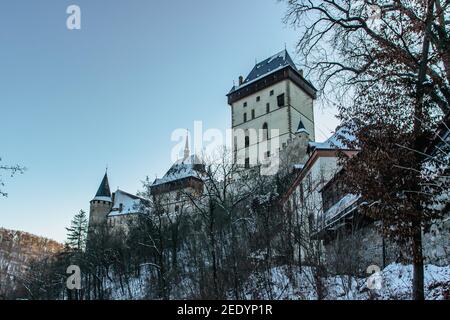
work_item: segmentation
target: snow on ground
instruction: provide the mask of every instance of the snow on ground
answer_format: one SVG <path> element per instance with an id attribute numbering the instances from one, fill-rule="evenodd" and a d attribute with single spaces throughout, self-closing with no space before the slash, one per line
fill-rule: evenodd
<path id="1" fill-rule="evenodd" d="M 380 300 L 406 300 L 411 299 L 412 283 L 412 266 L 393 263 L 369 279 L 380 279 L 381 289 L 375 289 L 377 286 L 367 278 L 359 278 L 344 276 L 329 276 L 322 279 L 324 300 L 365 300 L 369 299 Z M 245 299 L 292 300 L 318 300 L 316 283 L 312 268 L 304 266 L 300 272 L 299 268 L 294 269 L 283 266 L 270 269 L 269 274 L 261 273 L 253 273 L 245 284 Z M 425 265 L 425 296 L 427 300 L 439 300 L 450 299 L 450 266 L 442 267 L 431 265 Z M 117 279 L 112 282 L 108 281 L 105 287 L 108 288 L 109 298 L 116 300 L 137 300 L 146 298 L 147 285 L 146 280 L 148 276 L 147 271 L 144 269 L 140 277 L 130 279 L 128 286 L 125 280 L 122 287 Z M 173 299 L 190 299 L 186 294 L 196 290 L 185 290 L 191 286 L 186 281 L 180 284 L 185 294 L 175 293 L 180 296 Z M 227 295 L 230 299 L 234 298 L 231 292 Z"/>
<path id="2" fill-rule="evenodd" d="M 385 300 L 404 300 L 411 299 L 412 283 L 412 265 L 391 264 L 371 278 L 357 278 L 345 276 L 330 276 L 322 279 L 324 290 L 324 299 L 331 300 L 364 300 L 368 299 Z M 252 275 L 246 285 L 247 299 L 285 299 L 296 300 L 300 299 L 311 300 L 316 300 L 318 296 L 316 283 L 312 268 L 306 267 L 294 272 L 286 267 L 276 267 L 271 270 L 271 281 L 262 281 L 263 275 Z M 431 265 L 425 265 L 425 292 L 427 300 L 437 300 L 450 299 L 450 266 L 442 267 Z M 377 285 L 370 280 L 379 279 L 381 288 L 377 289 Z"/>

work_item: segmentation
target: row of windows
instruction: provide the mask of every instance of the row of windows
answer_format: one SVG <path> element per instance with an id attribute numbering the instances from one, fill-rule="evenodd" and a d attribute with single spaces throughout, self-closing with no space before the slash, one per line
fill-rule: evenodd
<path id="1" fill-rule="evenodd" d="M 261 97 L 259 96 L 256 97 L 256 102 L 259 102 L 261 99 Z M 273 96 L 274 94 L 274 90 L 271 90 L 270 92 L 270 96 Z M 245 107 L 247 107 L 247 102 L 244 102 L 243 105 Z"/>
<path id="2" fill-rule="evenodd" d="M 277 106 L 279 107 L 283 107 L 285 104 L 285 98 L 284 94 L 280 94 L 282 95 L 277 96 Z M 255 109 L 252 109 L 251 112 L 251 119 L 255 119 Z M 247 114 L 246 111 L 243 115 L 243 122 L 247 122 L 248 118 L 247 119 Z M 269 113 L 270 111 L 270 103 L 267 103 L 266 106 L 266 113 Z M 244 106 L 245 107 L 247 103 L 245 101 Z"/>
<path id="3" fill-rule="evenodd" d="M 250 168 L 250 159 L 251 158 L 247 157 L 245 159 L 245 168 L 248 168 L 246 169 Z M 269 158 L 271 154 L 270 155 L 270 151 L 267 151 L 265 155 L 268 159 Z M 236 157 L 235 160 L 236 162 Z"/>
<path id="4" fill-rule="evenodd" d="M 262 127 L 263 133 L 263 141 L 268 140 L 269 140 L 269 131 L 268 124 L 266 123 L 264 123 Z M 246 133 L 245 140 L 245 148 L 248 148 L 250 145 L 250 139 L 249 135 L 246 135 L 249 133 Z M 237 151 L 237 139 L 235 136 L 234 145 L 234 150 Z"/>

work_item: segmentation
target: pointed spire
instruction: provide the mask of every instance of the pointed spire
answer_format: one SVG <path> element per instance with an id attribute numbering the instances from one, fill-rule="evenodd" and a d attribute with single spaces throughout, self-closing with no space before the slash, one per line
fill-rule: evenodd
<path id="1" fill-rule="evenodd" d="M 105 200 L 108 198 L 110 199 L 111 198 L 111 194 L 109 184 L 108 178 L 107 171 L 106 171 L 98 190 L 95 196 L 94 200 L 98 199 Z"/>
<path id="2" fill-rule="evenodd" d="M 297 134 L 301 133 L 305 133 L 309 135 L 309 133 L 306 129 L 301 119 L 300 121 L 296 132 Z"/>
<path id="3" fill-rule="evenodd" d="M 185 144 L 184 155 L 183 160 L 187 159 L 190 155 L 189 142 L 189 132 L 190 131 L 186 130 L 187 131 L 186 134 L 186 140 Z"/>

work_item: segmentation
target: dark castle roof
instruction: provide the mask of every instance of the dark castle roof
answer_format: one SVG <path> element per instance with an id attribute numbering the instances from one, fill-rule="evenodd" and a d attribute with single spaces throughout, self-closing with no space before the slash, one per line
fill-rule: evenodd
<path id="1" fill-rule="evenodd" d="M 275 83 L 287 78 L 291 79 L 308 94 L 312 96 L 315 100 L 317 91 L 312 84 L 303 77 L 303 72 L 296 67 L 287 50 L 282 50 L 282 51 L 256 64 L 243 82 L 232 87 L 230 91 L 227 95 L 229 99 L 229 104 Z"/>
<path id="2" fill-rule="evenodd" d="M 293 61 L 287 51 L 283 50 L 275 55 L 255 65 L 255 66 L 244 81 L 243 84 L 244 85 L 249 82 L 265 76 L 267 74 L 275 70 L 290 66 L 295 70 L 297 69 Z"/>
<path id="3" fill-rule="evenodd" d="M 230 93 L 239 89 L 270 74 L 274 72 L 282 69 L 289 66 L 295 70 L 298 71 L 292 59 L 286 50 L 284 50 L 261 62 L 257 63 L 245 79 L 241 85 L 235 86 L 231 89 Z"/>
<path id="4" fill-rule="evenodd" d="M 298 132 L 305 129 L 305 127 L 302 121 L 300 120 L 297 130 L 297 132 Z"/>
<path id="5" fill-rule="evenodd" d="M 105 173 L 105 174 L 97 192 L 95 196 L 95 198 L 100 197 L 111 197 L 111 194 L 108 179 L 107 173 Z"/>

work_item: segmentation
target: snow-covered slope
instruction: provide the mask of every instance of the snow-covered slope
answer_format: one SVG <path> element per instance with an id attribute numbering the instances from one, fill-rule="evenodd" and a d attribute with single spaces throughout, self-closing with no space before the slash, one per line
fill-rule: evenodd
<path id="1" fill-rule="evenodd" d="M 324 300 L 364 300 L 368 299 L 387 300 L 404 300 L 411 299 L 412 283 L 412 265 L 392 264 L 374 276 L 365 278 L 357 278 L 345 276 L 329 276 L 322 279 Z M 314 300 L 318 298 L 316 282 L 311 268 L 305 267 L 300 270 L 290 270 L 286 267 L 276 267 L 271 270 L 271 279 L 269 283 L 257 275 L 253 275 L 246 284 L 247 299 L 285 299 L 296 300 L 301 299 Z M 450 266 L 442 267 L 431 265 L 425 265 L 425 292 L 427 300 L 437 300 L 450 299 Z M 370 280 L 379 280 L 379 287 L 375 284 Z"/>

